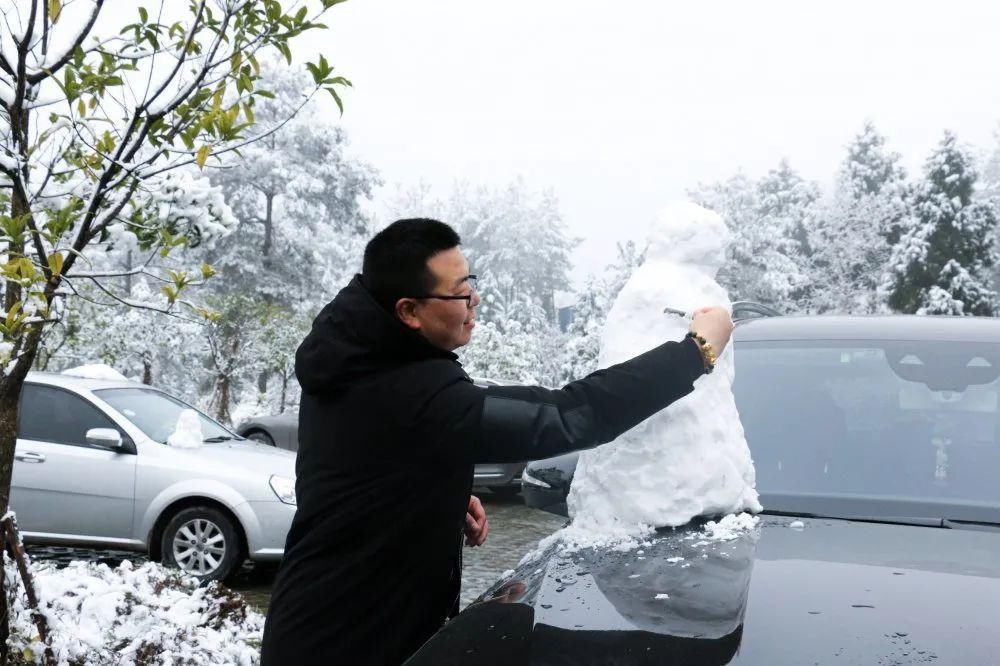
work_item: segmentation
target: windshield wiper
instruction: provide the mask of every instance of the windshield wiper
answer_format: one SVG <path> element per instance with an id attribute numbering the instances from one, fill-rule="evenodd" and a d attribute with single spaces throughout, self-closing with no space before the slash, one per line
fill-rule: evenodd
<path id="1" fill-rule="evenodd" d="M 764 515 L 803 518 L 842 520 L 853 522 L 860 522 L 911 526 L 944 527 L 946 522 L 943 518 L 929 517 L 893 517 L 820 514 L 816 513 L 773 510 L 765 510 L 760 513 Z"/>
<path id="2" fill-rule="evenodd" d="M 945 518 L 943 521 L 943 527 L 950 528 L 991 531 L 1000 529 L 1000 522 L 988 521 L 951 519 Z"/>
<path id="3" fill-rule="evenodd" d="M 206 438 L 202 441 L 205 443 L 218 443 L 238 439 L 232 436 L 226 435 L 220 435 Z"/>

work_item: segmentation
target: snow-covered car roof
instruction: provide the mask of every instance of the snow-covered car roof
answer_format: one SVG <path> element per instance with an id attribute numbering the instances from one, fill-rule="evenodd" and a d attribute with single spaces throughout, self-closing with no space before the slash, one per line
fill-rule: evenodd
<path id="1" fill-rule="evenodd" d="M 112 388 L 153 388 L 140 383 L 127 380 L 102 379 L 76 376 L 50 372 L 29 372 L 26 380 L 30 382 L 80 390 L 86 390 L 91 391 Z"/>

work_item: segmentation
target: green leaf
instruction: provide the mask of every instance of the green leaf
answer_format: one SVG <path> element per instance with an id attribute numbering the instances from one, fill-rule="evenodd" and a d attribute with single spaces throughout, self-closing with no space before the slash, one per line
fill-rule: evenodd
<path id="1" fill-rule="evenodd" d="M 344 106 L 342 100 L 339 95 L 337 91 L 331 87 L 325 88 L 332 96 L 340 111 L 341 115 L 343 114 L 344 110 Z"/>
<path id="2" fill-rule="evenodd" d="M 49 256 L 48 260 L 49 268 L 54 275 L 58 275 L 61 274 L 64 262 L 64 258 L 62 254 L 57 251 Z"/>
<path id="3" fill-rule="evenodd" d="M 204 167 L 210 152 L 210 148 L 208 145 L 204 145 L 197 151 L 196 158 L 196 163 L 198 164 L 199 168 L 203 169 Z"/>
<path id="4" fill-rule="evenodd" d="M 145 7 L 140 6 L 138 9 L 138 12 L 142 23 L 148 23 L 148 12 Z"/>
<path id="5" fill-rule="evenodd" d="M 204 262 L 201 267 L 201 271 L 203 279 L 208 279 L 216 275 L 215 269 L 210 265 Z"/>
<path id="6" fill-rule="evenodd" d="M 61 0 L 49 0 L 48 7 L 48 11 L 50 20 L 54 25 L 58 20 L 62 10 L 62 4 Z"/>
<path id="7" fill-rule="evenodd" d="M 8 330 L 12 327 L 17 316 L 17 315 L 21 308 L 23 303 L 19 300 L 13 304 L 7 313 L 5 322 Z"/>
<path id="8" fill-rule="evenodd" d="M 288 64 L 292 64 L 292 57 L 290 49 L 286 43 L 279 43 L 275 45 L 278 50 L 284 55 Z"/>

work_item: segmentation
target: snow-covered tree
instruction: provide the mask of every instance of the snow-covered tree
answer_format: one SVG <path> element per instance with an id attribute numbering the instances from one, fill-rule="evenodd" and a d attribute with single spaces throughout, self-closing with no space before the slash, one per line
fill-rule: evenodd
<path id="1" fill-rule="evenodd" d="M 555 196 L 549 191 L 536 192 L 531 190 L 522 178 L 518 178 L 505 188 L 496 190 L 461 185 L 456 187 L 449 200 L 445 219 L 454 225 L 462 237 L 464 248 L 474 269 L 480 276 L 483 288 L 487 290 L 493 285 L 512 284 L 517 291 L 541 305 L 549 321 L 555 322 L 554 293 L 569 286 L 570 253 L 579 241 L 568 236 Z M 491 316 L 488 302 L 483 309 L 483 318 L 489 320 Z"/>
<path id="2" fill-rule="evenodd" d="M 809 260 L 812 250 L 809 240 L 809 230 L 812 224 L 819 192 L 816 185 L 802 178 L 784 161 L 757 183 L 740 174 L 727 180 L 708 185 L 700 185 L 688 194 L 696 202 L 718 213 L 727 224 L 732 234 L 726 262 L 717 278 L 729 291 L 734 300 L 751 300 L 768 304 L 785 312 L 795 312 L 803 309 L 810 281 Z"/>
<path id="3" fill-rule="evenodd" d="M 312 312 L 329 299 L 359 270 L 364 246 L 371 232 L 370 218 L 363 208 L 380 182 L 373 168 L 346 155 L 347 135 L 319 108 L 310 104 L 295 114 L 312 79 L 307 72 L 270 59 L 262 61 L 262 82 L 275 96 L 254 106 L 256 121 L 272 127 L 293 115 L 279 130 L 241 151 L 240 156 L 212 173 L 212 182 L 221 186 L 240 223 L 234 233 L 217 243 L 205 256 L 223 279 L 212 284 L 213 291 L 253 293 L 270 303 Z"/>
<path id="4" fill-rule="evenodd" d="M 598 360 L 600 349 L 600 337 L 609 312 L 615 300 L 634 270 L 643 263 L 644 255 L 632 240 L 618 246 L 618 256 L 615 262 L 607 267 L 601 277 L 590 275 L 579 293 L 573 311 L 573 320 L 567 331 L 565 344 L 561 352 L 560 382 L 564 383 L 581 378 L 598 369 Z"/>
<path id="5" fill-rule="evenodd" d="M 321 0 L 316 11 L 283 8 L 276 2 L 214 2 L 195 0 L 179 9 L 137 7 L 125 26 L 102 38 L 94 32 L 105 0 L 0 0 L 4 29 L 0 31 L 0 266 L 3 276 L 4 319 L 0 339 L 0 513 L 8 508 L 19 399 L 23 382 L 36 357 L 44 330 L 64 313 L 63 297 L 76 294 L 84 283 L 98 284 L 123 274 L 88 270 L 88 257 L 129 233 L 149 256 L 135 271 L 157 281 L 171 309 L 181 302 L 182 291 L 212 273 L 207 267 L 194 271 L 162 264 L 163 255 L 178 247 L 213 243 L 236 223 L 217 190 L 182 168 L 215 166 L 222 156 L 261 139 L 270 128 L 255 129 L 252 107 L 267 92 L 258 88 L 258 53 L 276 49 L 290 59 L 289 41 L 320 25 L 315 19 L 337 0 Z M 312 91 L 326 89 L 334 95 L 347 81 L 335 75 L 324 57 L 309 67 L 314 79 Z M 105 283 L 106 296 L 128 305 L 151 306 L 130 301 Z M 178 16 L 178 20 L 160 23 L 163 15 Z M 0 614 L 5 615 L 5 596 L 0 594 Z"/>
<path id="6" fill-rule="evenodd" d="M 885 278 L 891 247 L 899 235 L 899 227 L 907 212 L 907 189 L 905 172 L 900 165 L 900 155 L 886 150 L 884 138 L 871 123 L 867 123 L 849 146 L 847 156 L 841 166 L 835 191 L 831 200 L 820 207 L 812 233 L 811 245 L 814 250 L 810 272 L 813 285 L 810 296 L 810 310 L 821 312 L 874 313 L 884 309 L 885 296 L 879 289 Z"/>
<path id="7" fill-rule="evenodd" d="M 904 220 L 901 239 L 892 249 L 887 287 L 890 307 L 900 312 L 925 314 L 994 315 L 997 308 L 997 296 L 990 286 L 990 272 L 997 262 L 995 239 L 997 217 L 994 208 L 986 202 L 974 200 L 977 173 L 970 152 L 960 146 L 954 133 L 946 132 L 943 140 L 926 162 L 924 179 L 918 186 L 912 206 L 912 214 Z"/>

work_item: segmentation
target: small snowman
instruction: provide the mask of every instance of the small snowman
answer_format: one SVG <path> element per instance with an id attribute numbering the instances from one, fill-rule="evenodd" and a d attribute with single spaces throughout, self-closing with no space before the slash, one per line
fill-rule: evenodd
<path id="1" fill-rule="evenodd" d="M 682 525 L 698 515 L 714 515 L 761 510 L 755 486 L 755 472 L 731 389 L 734 373 L 734 351 L 729 344 L 717 362 L 715 371 L 696 380 L 694 391 L 608 444 L 581 454 L 568 499 L 569 512 L 577 529 L 610 534 L 642 533 L 650 528 Z M 715 278 L 724 261 L 730 234 L 719 215 L 691 203 L 676 203 L 663 210 L 651 228 L 644 264 L 637 268 L 613 305 L 602 334 L 599 361 L 601 368 L 624 361 L 668 341 L 682 341 L 690 328 L 689 318 L 664 313 L 665 306 L 689 313 L 708 304 L 732 307 L 727 293 Z"/>

